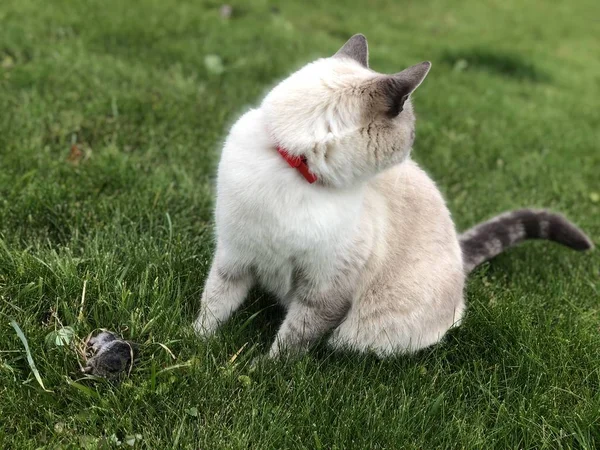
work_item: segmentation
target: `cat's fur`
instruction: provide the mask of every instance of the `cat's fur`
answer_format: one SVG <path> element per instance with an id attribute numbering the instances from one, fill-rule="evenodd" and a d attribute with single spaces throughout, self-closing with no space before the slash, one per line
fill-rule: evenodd
<path id="1" fill-rule="evenodd" d="M 384 355 L 421 349 L 439 341 L 450 328 L 459 324 L 465 310 L 463 291 L 466 274 L 478 264 L 500 253 L 503 249 L 528 238 L 548 238 L 580 250 L 591 248 L 591 242 L 580 230 L 560 216 L 542 211 L 523 210 L 505 214 L 478 226 L 459 237 L 444 200 L 432 179 L 408 157 L 413 143 L 415 118 L 409 96 L 426 77 L 431 63 L 424 62 L 394 75 L 381 75 L 369 69 L 366 38 L 356 34 L 335 56 L 310 63 L 276 86 L 257 109 L 250 110 L 233 126 L 224 147 L 218 171 L 216 214 L 217 249 L 202 298 L 200 313 L 194 325 L 198 335 L 209 336 L 242 304 L 249 290 L 256 282 L 277 296 L 287 314 L 268 355 L 301 351 L 331 331 L 329 343 L 336 348 L 350 348 Z M 311 185 L 275 150 L 279 146 L 294 156 L 303 156 L 319 181 Z"/>

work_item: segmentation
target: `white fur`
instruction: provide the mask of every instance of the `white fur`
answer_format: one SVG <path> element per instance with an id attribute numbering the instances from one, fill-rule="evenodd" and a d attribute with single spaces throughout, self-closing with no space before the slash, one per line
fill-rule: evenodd
<path id="1" fill-rule="evenodd" d="M 201 335 L 210 335 L 240 305 L 255 282 L 276 295 L 288 313 L 277 339 L 294 343 L 293 333 L 313 333 L 315 337 L 328 331 L 327 324 L 315 324 L 347 305 L 340 323 L 336 321 L 330 343 L 335 346 L 375 352 L 381 355 L 417 350 L 439 341 L 448 329 L 459 322 L 464 308 L 462 294 L 464 277 L 460 250 L 451 217 L 435 184 L 409 158 L 414 120 L 410 99 L 397 119 L 378 119 L 379 111 L 371 111 L 373 96 L 365 94 L 380 75 L 347 58 L 327 58 L 309 64 L 272 89 L 261 106 L 246 113 L 232 128 L 223 149 L 218 172 L 216 211 L 217 252 L 207 280 L 195 329 Z M 320 182 L 310 184 L 275 151 L 278 144 L 295 155 L 304 155 Z M 302 295 L 294 284 L 296 275 L 302 274 Z M 271 350 L 272 357 L 280 353 L 277 342 Z M 372 123 L 372 134 L 366 133 L 366 123 Z M 377 149 L 368 138 L 376 135 Z"/>

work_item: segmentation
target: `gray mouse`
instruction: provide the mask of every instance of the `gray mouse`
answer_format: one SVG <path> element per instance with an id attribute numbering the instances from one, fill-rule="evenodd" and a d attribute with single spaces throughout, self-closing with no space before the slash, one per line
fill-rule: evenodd
<path id="1" fill-rule="evenodd" d="M 88 341 L 87 345 L 93 356 L 88 359 L 86 366 L 83 370 L 86 373 L 105 378 L 112 378 L 116 377 L 123 372 L 129 372 L 133 364 L 137 351 L 135 344 L 120 338 L 111 332 L 103 331 Z"/>

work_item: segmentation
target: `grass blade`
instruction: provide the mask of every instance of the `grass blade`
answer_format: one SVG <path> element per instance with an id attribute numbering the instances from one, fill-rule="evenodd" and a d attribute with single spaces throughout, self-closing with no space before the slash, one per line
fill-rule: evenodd
<path id="1" fill-rule="evenodd" d="M 30 367 L 37 381 L 42 388 L 46 392 L 53 392 L 50 390 L 46 389 L 44 385 L 41 377 L 36 367 L 29 347 L 28 342 L 23 332 L 15 320 L 11 320 L 10 324 L 15 330 L 18 336 L 22 342 L 25 348 L 27 360 Z"/>
<path id="2" fill-rule="evenodd" d="M 95 398 L 96 399 L 100 401 L 102 400 L 101 396 L 95 391 L 86 386 L 74 381 L 67 377 L 65 377 L 68 384 L 73 387 L 80 391 L 89 397 Z"/>

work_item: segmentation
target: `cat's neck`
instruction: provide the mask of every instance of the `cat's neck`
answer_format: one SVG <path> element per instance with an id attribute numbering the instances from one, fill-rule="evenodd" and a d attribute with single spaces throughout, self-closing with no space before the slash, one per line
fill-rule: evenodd
<path id="1" fill-rule="evenodd" d="M 229 179 L 235 171 L 238 185 L 245 185 L 245 189 L 254 191 L 274 193 L 286 200 L 313 199 L 310 201 L 318 201 L 320 197 L 324 199 L 336 198 L 338 201 L 355 203 L 362 200 L 367 183 L 357 183 L 347 187 L 336 187 L 328 185 L 324 180 L 319 179 L 312 184 L 296 169 L 290 166 L 277 150 L 278 145 L 277 138 L 270 133 L 261 109 L 253 109 L 244 114 L 232 128 L 226 144 L 222 161 L 225 165 L 221 168 L 223 172 L 222 176 Z M 309 157 L 308 164 L 309 169 L 314 168 Z M 311 149 L 307 148 L 305 153 L 310 154 Z"/>

